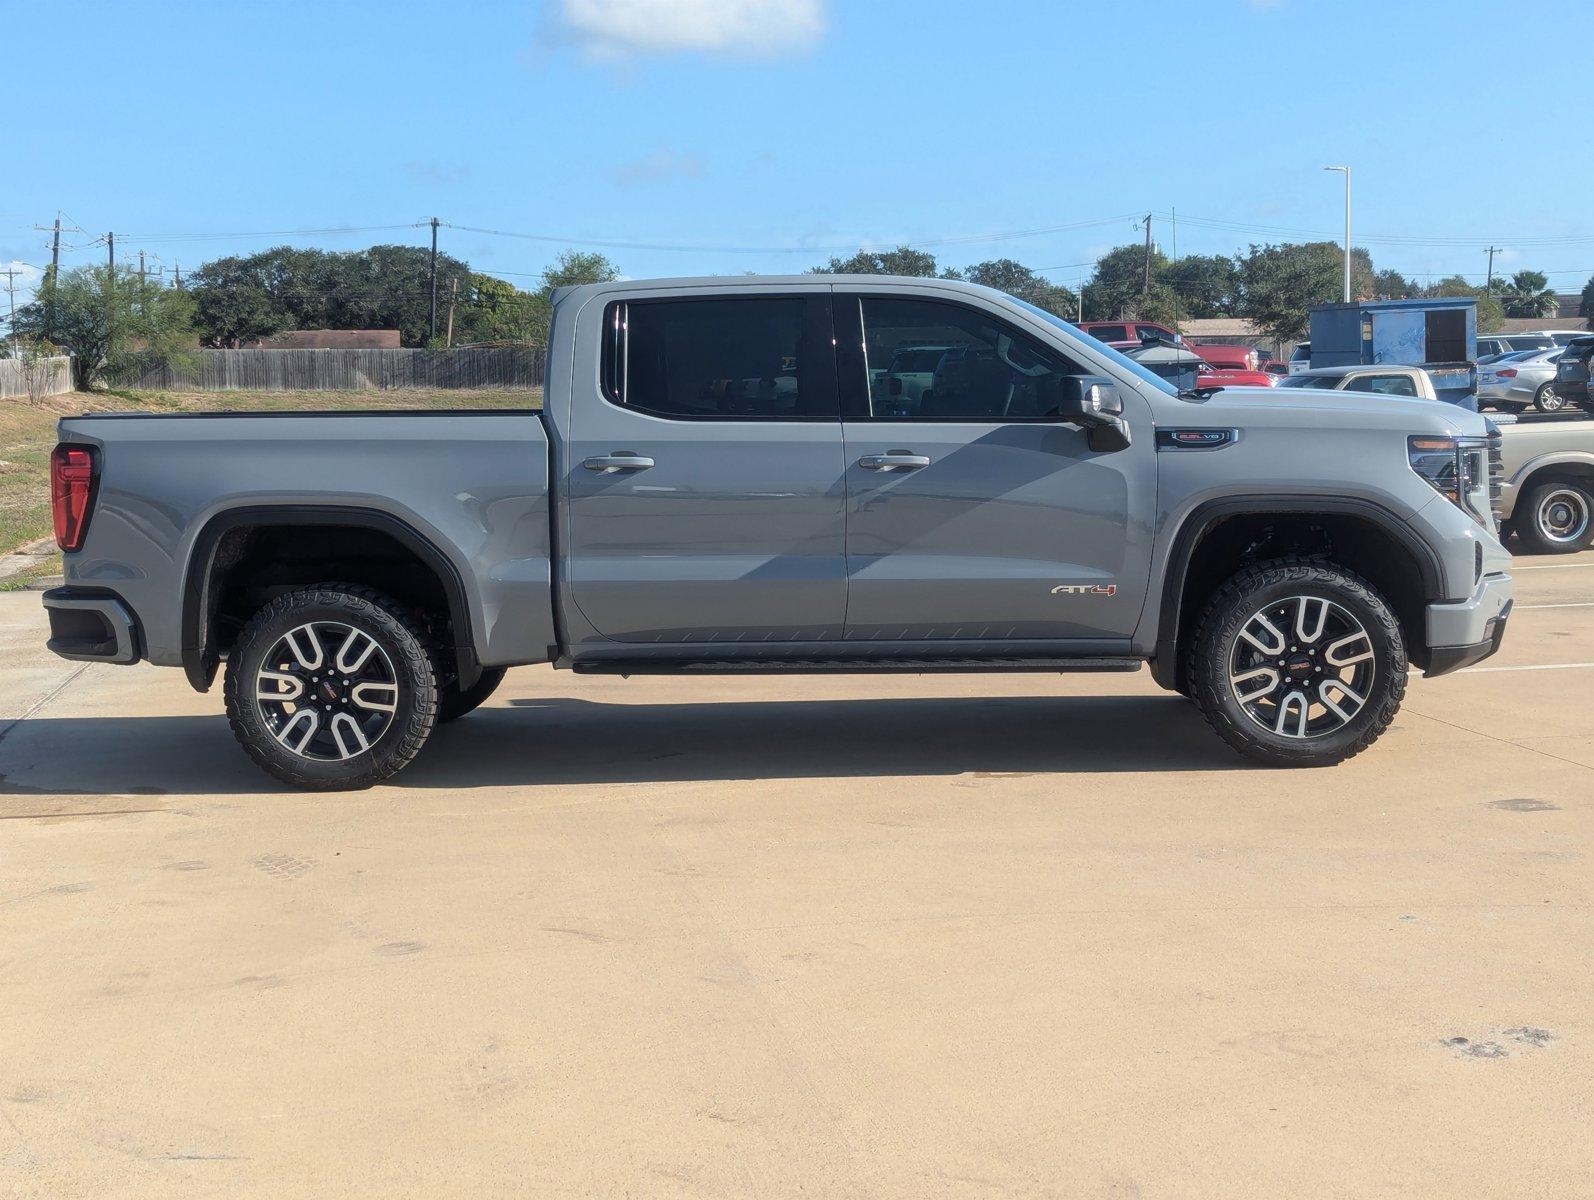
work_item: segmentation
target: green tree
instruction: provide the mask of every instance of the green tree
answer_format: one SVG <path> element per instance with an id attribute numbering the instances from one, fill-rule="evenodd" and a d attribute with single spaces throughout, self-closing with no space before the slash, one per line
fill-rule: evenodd
<path id="1" fill-rule="evenodd" d="M 398 329 L 405 346 L 423 345 L 429 336 L 431 263 L 428 248 L 382 244 L 361 251 L 335 252 L 282 246 L 244 257 L 223 258 L 202 266 L 189 277 L 201 334 L 210 345 L 235 346 L 288 329 Z M 449 278 L 470 279 L 469 265 L 449 255 L 438 254 L 439 306 L 446 304 Z"/>
<path id="2" fill-rule="evenodd" d="M 81 267 L 49 280 L 32 302 L 16 312 L 15 330 L 20 337 L 43 340 L 48 329 L 53 331 L 53 340 L 73 355 L 74 386 L 86 389 L 135 371 L 186 360 L 196 343 L 193 299 L 186 291 L 140 282 L 136 272 L 124 267 L 112 274 L 108 267 Z"/>
<path id="3" fill-rule="evenodd" d="M 1522 318 L 1533 318 L 1551 316 L 1556 312 L 1558 301 L 1555 292 L 1549 288 L 1547 276 L 1539 271 L 1524 270 L 1514 273 L 1510 284 L 1498 293 L 1507 316 Z"/>
<path id="4" fill-rule="evenodd" d="M 1077 296 L 1065 286 L 1054 284 L 1012 259 L 1003 258 L 973 264 L 963 272 L 963 278 L 972 283 L 993 288 L 1011 295 L 1053 313 L 1072 320 L 1076 314 Z"/>
<path id="5" fill-rule="evenodd" d="M 1582 290 L 1579 309 L 1579 315 L 1586 319 L 1589 324 L 1590 328 L 1594 328 L 1594 275 L 1589 280 Z"/>
<path id="6" fill-rule="evenodd" d="M 1144 288 L 1146 253 L 1144 245 L 1132 243 L 1111 250 L 1097 261 L 1091 278 L 1083 287 L 1085 320 L 1132 319 L 1173 322 L 1186 316 L 1178 293 L 1163 280 L 1170 263 L 1160 251 L 1153 247 L 1151 258 L 1152 287 L 1148 293 Z"/>
<path id="7" fill-rule="evenodd" d="M 549 304 L 545 296 L 522 291 L 509 283 L 488 275 L 473 273 L 461 288 L 455 323 L 455 344 L 480 343 L 536 344 L 546 333 Z"/>
<path id="8" fill-rule="evenodd" d="M 1234 259 L 1223 255 L 1190 255 L 1172 261 L 1160 274 L 1154 273 L 1154 284 L 1160 282 L 1169 286 L 1178 297 L 1185 314 L 1193 318 L 1211 318 L 1234 315 L 1240 303 L 1240 271 Z"/>
<path id="9" fill-rule="evenodd" d="M 1408 279 L 1398 271 L 1393 269 L 1379 271 L 1374 275 L 1373 288 L 1374 294 L 1380 299 L 1402 299 L 1416 297 L 1419 291 L 1415 281 Z"/>
<path id="10" fill-rule="evenodd" d="M 1309 309 L 1316 304 L 1337 302 L 1343 299 L 1343 251 L 1333 241 L 1276 245 L 1251 245 L 1249 253 L 1240 260 L 1241 292 L 1240 314 L 1256 323 L 1268 335 L 1280 341 L 1294 341 L 1306 336 L 1309 326 Z M 1370 256 L 1364 249 L 1354 248 L 1352 255 L 1352 296 L 1376 295 L 1376 284 Z"/>
<path id="11" fill-rule="evenodd" d="M 887 251 L 860 251 L 846 259 L 832 257 L 826 266 L 813 268 L 810 273 L 893 275 L 919 277 L 937 277 L 937 261 L 933 254 L 903 246 Z M 956 271 L 940 272 L 942 278 L 958 278 Z"/>
<path id="12" fill-rule="evenodd" d="M 568 250 L 561 253 L 552 265 L 544 270 L 541 281 L 544 290 L 549 291 L 559 287 L 596 283 L 612 282 L 620 277 L 617 269 L 602 253 Z"/>

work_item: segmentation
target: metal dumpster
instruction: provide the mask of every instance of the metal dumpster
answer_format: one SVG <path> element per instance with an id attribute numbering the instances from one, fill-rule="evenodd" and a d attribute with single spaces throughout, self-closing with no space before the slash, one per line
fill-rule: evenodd
<path id="1" fill-rule="evenodd" d="M 1476 411 L 1476 371 L 1477 301 L 1469 296 L 1320 304 L 1310 308 L 1311 367 L 1390 363 L 1419 366 L 1429 371 L 1439 398 Z"/>

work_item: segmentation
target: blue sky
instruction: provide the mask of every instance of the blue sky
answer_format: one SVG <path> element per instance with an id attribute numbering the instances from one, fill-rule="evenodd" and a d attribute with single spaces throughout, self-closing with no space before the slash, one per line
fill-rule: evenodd
<path id="1" fill-rule="evenodd" d="M 420 227 L 271 237 L 261 231 L 405 225 L 436 215 L 451 224 L 548 236 L 545 242 L 444 228 L 441 245 L 480 268 L 526 284 L 563 246 L 617 241 L 694 249 L 603 248 L 627 276 L 807 269 L 841 247 L 972 240 L 928 246 L 949 266 L 1007 255 L 1076 286 L 1102 250 L 1139 237 L 1132 216 L 1152 210 L 1158 243 L 1185 252 L 1215 253 L 1342 228 L 1342 183 L 1323 164 L 1354 166 L 1356 231 L 1378 264 L 1416 273 L 1484 272 L 1486 244 L 1504 247 L 1497 268 L 1539 267 L 1559 290 L 1578 291 L 1594 270 L 1594 156 L 1575 134 L 1588 123 L 1594 6 L 1582 0 L 1487 4 L 1470 0 L 1204 0 L 1083 4 L 1014 0 L 549 0 L 542 3 L 143 2 L 57 4 L 0 0 L 12 110 L 0 159 L 0 261 L 45 262 L 45 236 L 31 231 L 61 210 L 86 232 L 68 236 L 67 266 L 104 259 L 91 240 L 113 229 L 124 261 L 144 249 L 169 268 L 288 241 L 337 248 L 426 238 Z"/>

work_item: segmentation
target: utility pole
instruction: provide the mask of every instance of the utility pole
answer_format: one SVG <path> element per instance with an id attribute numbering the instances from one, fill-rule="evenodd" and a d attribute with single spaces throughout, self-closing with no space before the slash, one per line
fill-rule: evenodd
<path id="1" fill-rule="evenodd" d="M 458 279 L 456 275 L 451 282 L 450 299 L 447 320 L 446 347 L 452 348 L 452 337 L 454 322 L 455 308 L 458 292 Z"/>
<path id="2" fill-rule="evenodd" d="M 139 250 L 139 267 L 140 293 L 142 294 L 147 281 L 145 257 L 145 251 Z"/>
<path id="3" fill-rule="evenodd" d="M 1491 245 L 1486 252 L 1488 256 L 1488 270 L 1486 286 L 1486 294 L 1492 294 L 1493 276 L 1493 262 L 1495 254 L 1501 250 Z"/>
<path id="4" fill-rule="evenodd" d="M 430 276 L 429 340 L 435 339 L 437 320 L 437 243 L 439 219 L 434 216 L 430 219 L 431 235 Z"/>
<path id="5" fill-rule="evenodd" d="M 15 296 L 14 269 L 8 266 L 6 270 L 7 278 L 7 291 L 10 304 L 10 314 L 9 325 L 12 347 L 12 357 L 18 357 L 18 346 L 15 325 Z"/>
<path id="6" fill-rule="evenodd" d="M 108 232 L 106 236 L 108 251 L 108 261 L 109 267 L 106 290 L 107 306 L 106 310 L 107 326 L 108 333 L 114 331 L 114 317 L 115 311 L 114 300 L 115 278 L 115 249 L 114 232 Z"/>
<path id="7" fill-rule="evenodd" d="M 1144 219 L 1145 233 L 1145 252 L 1142 297 L 1145 298 L 1149 297 L 1151 281 L 1152 231 L 1152 214 L 1148 213 Z"/>
<path id="8" fill-rule="evenodd" d="M 46 294 L 46 326 L 45 335 L 47 340 L 52 340 L 55 332 L 56 300 L 55 286 L 58 280 L 60 260 L 61 238 L 63 231 L 61 215 L 59 210 L 52 227 L 35 226 L 36 231 L 52 233 L 52 249 L 50 270 L 44 282 Z M 64 232 L 82 233 L 82 230 L 74 226 Z"/>
<path id="9" fill-rule="evenodd" d="M 180 270 L 180 262 L 174 262 L 175 287 L 180 290 L 182 287 L 182 282 Z"/>

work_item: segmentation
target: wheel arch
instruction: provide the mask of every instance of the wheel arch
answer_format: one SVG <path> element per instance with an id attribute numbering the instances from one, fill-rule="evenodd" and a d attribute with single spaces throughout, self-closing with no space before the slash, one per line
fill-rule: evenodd
<path id="1" fill-rule="evenodd" d="M 1376 531 L 1392 545 L 1400 548 L 1420 594 L 1420 604 L 1403 603 L 1402 623 L 1411 634 L 1421 630 L 1421 606 L 1444 597 L 1443 567 L 1436 553 L 1421 535 L 1395 513 L 1372 501 L 1349 497 L 1273 494 L 1250 494 L 1212 499 L 1198 505 L 1183 518 L 1171 540 L 1159 589 L 1154 586 L 1150 594 L 1157 601 L 1157 628 L 1151 664 L 1152 676 L 1160 686 L 1176 691 L 1181 687 L 1178 645 L 1194 615 L 1192 609 L 1202 596 L 1192 594 L 1193 567 L 1198 549 L 1232 521 L 1255 523 L 1270 517 L 1299 523 L 1302 518 L 1323 517 L 1337 524 L 1354 523 Z M 1412 637 L 1409 652 L 1415 662 L 1425 653 L 1422 637 Z"/>
<path id="2" fill-rule="evenodd" d="M 230 533 L 275 529 L 328 527 L 351 531 L 367 530 L 385 536 L 413 555 L 435 578 L 446 604 L 452 636 L 448 647 L 454 654 L 458 679 L 466 687 L 479 677 L 481 668 L 476 649 L 468 590 L 459 568 L 431 539 L 399 516 L 374 508 L 333 505 L 248 505 L 224 510 L 210 517 L 194 538 L 184 572 L 181 633 L 181 658 L 186 677 L 196 691 L 208 691 L 221 659 L 216 644 L 215 618 L 220 597 L 218 588 L 219 554 Z"/>

